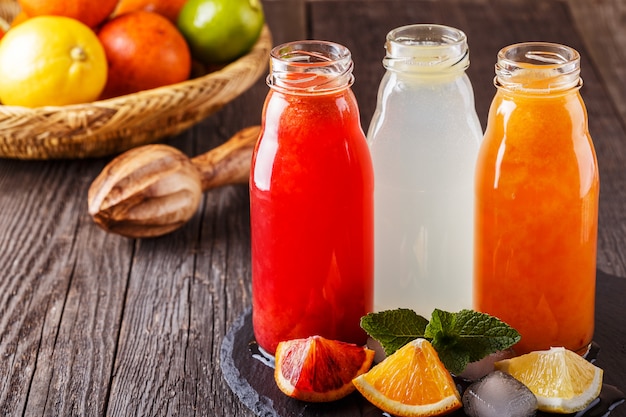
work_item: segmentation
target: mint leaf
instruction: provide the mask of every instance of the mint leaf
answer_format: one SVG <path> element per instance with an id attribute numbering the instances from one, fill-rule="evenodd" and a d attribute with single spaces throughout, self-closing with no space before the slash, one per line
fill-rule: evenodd
<path id="1" fill-rule="evenodd" d="M 425 330 L 425 338 L 429 339 L 437 352 L 440 359 L 449 371 L 453 373 L 461 373 L 470 361 L 470 355 L 464 347 L 460 340 L 461 333 L 457 326 L 457 314 L 435 309 L 432 314 L 431 319 Z"/>
<path id="2" fill-rule="evenodd" d="M 431 320 L 425 330 L 424 336 L 429 339 L 438 353 L 441 360 L 449 371 L 455 374 L 459 374 L 464 370 L 468 363 L 479 360 L 494 352 L 508 348 L 521 339 L 517 331 L 505 323 L 490 315 L 470 310 L 462 310 L 457 313 L 450 313 L 437 309 L 433 312 Z"/>
<path id="3" fill-rule="evenodd" d="M 370 336 L 378 341 L 382 346 L 386 354 L 390 355 L 403 346 L 416 338 L 423 337 L 425 329 L 428 324 L 428 320 L 409 309 L 396 309 L 383 311 L 376 313 L 371 313 L 361 318 L 360 325 Z"/>
<path id="4" fill-rule="evenodd" d="M 369 314 L 361 318 L 361 327 L 373 338 L 381 344 L 386 354 L 390 355 L 403 346 L 416 338 L 422 337 L 429 340 L 437 352 L 440 359 L 449 371 L 454 374 L 460 374 L 470 362 L 477 361 L 496 351 L 507 349 L 519 341 L 521 337 L 517 331 L 497 318 L 489 315 L 471 310 L 462 310 L 457 313 L 452 313 L 437 309 L 433 311 L 430 322 L 410 309 L 397 309 Z"/>

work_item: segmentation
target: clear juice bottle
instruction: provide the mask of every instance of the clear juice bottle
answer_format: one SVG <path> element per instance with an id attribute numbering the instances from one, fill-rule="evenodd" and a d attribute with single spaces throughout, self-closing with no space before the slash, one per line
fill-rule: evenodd
<path id="1" fill-rule="evenodd" d="M 420 24 L 397 28 L 388 33 L 386 43 L 386 56 L 383 61 L 386 71 L 379 88 L 377 106 L 367 134 L 375 172 L 375 311 L 401 307 L 410 308 L 428 318 L 434 308 L 455 311 L 472 306 L 473 206 L 473 176 L 482 130 L 476 113 L 472 86 L 465 71 L 469 65 L 469 53 L 466 36 L 461 30 L 445 26 Z"/>
<path id="2" fill-rule="evenodd" d="M 562 345 L 572 351 L 585 352 L 592 339 L 594 324 L 594 314 L 599 177 L 595 151 L 588 131 L 586 110 L 580 94 L 580 57 L 576 51 L 564 45 L 545 43 L 522 43 L 506 47 L 499 52 L 495 80 L 497 91 L 491 105 L 487 127 L 477 163 L 476 184 L 477 201 L 476 214 L 475 308 L 499 317 L 517 329 L 523 337 L 514 349 L 520 354 Z"/>
<path id="3" fill-rule="evenodd" d="M 280 341 L 317 335 L 348 342 L 364 344 L 367 338 L 360 326 L 360 317 L 372 311 L 373 287 L 373 172 L 368 146 L 361 126 L 356 99 L 351 89 L 353 64 L 349 49 L 335 43 L 316 41 L 303 41 L 285 44 L 272 49 L 270 60 L 269 90 L 264 107 L 261 135 L 253 155 L 250 186 L 252 254 L 253 326 L 256 340 L 263 349 L 272 354 Z"/>

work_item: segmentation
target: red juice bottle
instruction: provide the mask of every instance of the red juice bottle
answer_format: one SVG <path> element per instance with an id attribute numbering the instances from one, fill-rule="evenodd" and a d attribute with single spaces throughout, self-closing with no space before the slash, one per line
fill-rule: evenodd
<path id="1" fill-rule="evenodd" d="M 351 88 L 354 78 L 352 74 L 353 63 L 348 49 L 335 43 L 318 41 L 302 41 L 284 44 L 273 49 L 270 56 L 270 73 L 267 79 L 270 90 L 265 101 L 261 134 L 253 155 L 250 184 L 252 256 L 252 313 L 254 332 L 257 343 L 272 355 L 280 341 L 316 335 L 364 345 L 367 336 L 360 327 L 360 318 L 373 309 L 373 170 L 367 143 L 361 127 L 357 103 Z"/>

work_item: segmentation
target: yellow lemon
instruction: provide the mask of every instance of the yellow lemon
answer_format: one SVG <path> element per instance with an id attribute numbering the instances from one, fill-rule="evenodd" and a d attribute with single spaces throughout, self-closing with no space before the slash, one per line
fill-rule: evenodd
<path id="1" fill-rule="evenodd" d="M 87 26 L 74 19 L 60 16 L 41 16 L 29 19 L 7 32 L 0 43 L 0 100 L 3 104 L 30 107 L 36 107 L 49 105 L 57 106 L 87 102 L 97 99 L 106 84 L 107 74 L 107 64 L 105 52 L 95 33 Z"/>
<path id="2" fill-rule="evenodd" d="M 537 396 L 538 410 L 556 413 L 572 413 L 583 410 L 599 395 L 602 385 L 603 371 L 577 354 L 562 347 L 554 347 L 544 351 L 536 351 L 517 357 L 500 361 L 495 363 L 495 368 L 511 375 L 523 383 Z"/>

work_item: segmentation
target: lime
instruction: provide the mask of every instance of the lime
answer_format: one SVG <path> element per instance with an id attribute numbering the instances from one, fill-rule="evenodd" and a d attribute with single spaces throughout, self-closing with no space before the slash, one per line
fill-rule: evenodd
<path id="1" fill-rule="evenodd" d="M 179 29 L 189 44 L 193 57 L 204 64 L 226 63 L 232 61 L 248 52 L 252 47 L 259 37 L 265 20 L 262 6 L 260 0 L 189 0 L 183 7 L 178 17 L 177 24 Z"/>

